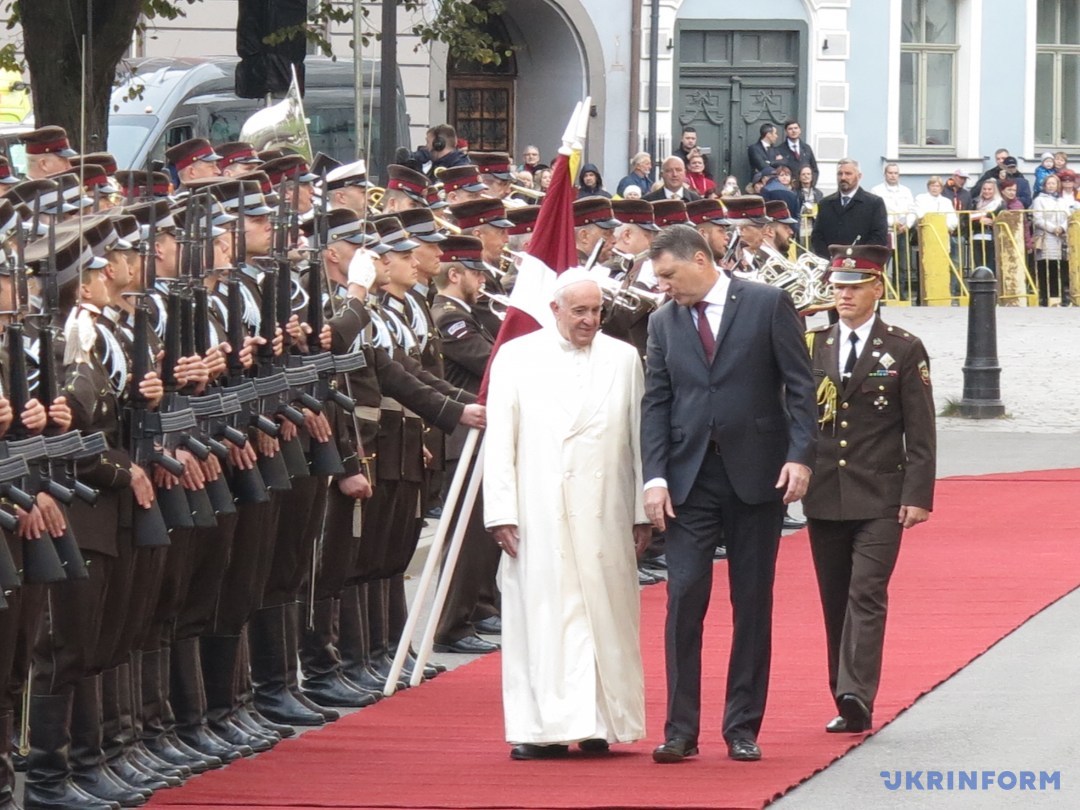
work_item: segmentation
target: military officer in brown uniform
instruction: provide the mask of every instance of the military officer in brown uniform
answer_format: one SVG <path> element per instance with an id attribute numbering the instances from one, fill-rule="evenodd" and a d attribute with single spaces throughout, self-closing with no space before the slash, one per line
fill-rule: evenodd
<path id="1" fill-rule="evenodd" d="M 887 607 L 887 587 L 898 556 L 902 532 L 927 520 L 932 507 L 935 476 L 935 418 L 928 357 L 921 340 L 902 329 L 885 324 L 874 310 L 883 294 L 883 269 L 891 256 L 887 248 L 876 246 L 832 246 L 832 280 L 840 323 L 807 334 L 818 391 L 820 434 L 813 477 L 804 500 L 826 628 L 830 687 L 840 714 L 825 727 L 830 733 L 862 732 L 872 728 L 872 709 L 879 685 Z"/>
<path id="2" fill-rule="evenodd" d="M 433 316 L 442 336 L 447 381 L 474 394 L 479 391 L 495 340 L 476 315 L 474 308 L 484 283 L 483 245 L 477 237 L 455 236 L 444 242 L 441 268 L 436 280 L 439 291 L 433 307 Z M 495 577 L 501 553 L 483 526 L 483 504 L 479 495 L 472 512 L 447 599 L 434 640 L 436 652 L 487 653 L 499 649 L 499 645 L 480 637 L 477 633 L 496 634 L 502 632 L 496 596 Z M 447 450 L 448 465 L 446 483 L 448 487 L 460 462 L 468 428 L 459 427 L 449 438 Z"/>

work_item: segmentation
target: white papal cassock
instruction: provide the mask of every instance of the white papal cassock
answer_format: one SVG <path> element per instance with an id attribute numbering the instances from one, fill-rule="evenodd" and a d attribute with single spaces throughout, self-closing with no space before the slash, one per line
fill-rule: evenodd
<path id="1" fill-rule="evenodd" d="M 644 686 L 639 641 L 640 604 L 632 526 L 646 522 L 643 503 L 638 422 L 643 384 L 640 362 L 632 346 L 599 333 L 587 349 L 576 349 L 553 329 L 544 329 L 506 343 L 495 357 L 490 378 L 484 464 L 485 524 L 489 527 L 510 524 L 519 526 L 520 546 L 517 559 L 504 554 L 499 573 L 502 601 L 503 699 L 508 743 L 568 743 L 593 738 L 629 743 L 645 736 Z"/>

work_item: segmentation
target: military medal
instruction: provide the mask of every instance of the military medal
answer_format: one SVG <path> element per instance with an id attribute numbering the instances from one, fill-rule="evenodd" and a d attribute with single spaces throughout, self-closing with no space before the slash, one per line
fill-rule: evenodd
<path id="1" fill-rule="evenodd" d="M 874 405 L 878 411 L 882 411 L 888 406 L 888 402 L 887 398 L 883 395 L 879 395 L 874 401 Z"/>

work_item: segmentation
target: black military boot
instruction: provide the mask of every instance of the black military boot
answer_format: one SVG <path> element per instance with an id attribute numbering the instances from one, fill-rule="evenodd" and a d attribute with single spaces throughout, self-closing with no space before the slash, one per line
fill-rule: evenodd
<path id="1" fill-rule="evenodd" d="M 337 647 L 341 661 L 341 673 L 349 682 L 367 690 L 382 693 L 385 684 L 370 666 L 370 630 L 368 622 L 368 585 L 354 584 L 343 589 L 339 603 L 339 630 Z"/>
<path id="2" fill-rule="evenodd" d="M 324 713 L 308 707 L 293 694 L 289 687 L 289 667 L 287 662 L 286 625 L 288 618 L 285 604 L 260 609 L 254 613 L 248 627 L 251 653 L 251 676 L 254 689 L 254 705 L 260 713 L 275 722 L 305 726 L 319 726 L 327 722 Z"/>
<path id="3" fill-rule="evenodd" d="M 138 789 L 153 791 L 181 785 L 181 780 L 177 775 L 166 778 L 143 767 L 134 754 L 135 733 L 134 728 L 135 721 L 131 700 L 131 665 L 126 663 L 104 673 L 102 679 L 103 749 L 106 765 L 121 780 Z"/>
<path id="4" fill-rule="evenodd" d="M 129 666 L 130 678 L 120 683 L 120 698 L 122 705 L 126 705 L 122 716 L 130 718 L 130 727 L 126 726 L 122 727 L 121 734 L 124 745 L 135 764 L 142 770 L 158 776 L 163 779 L 171 786 L 177 786 L 191 774 L 191 769 L 173 765 L 154 755 L 148 750 L 143 741 L 144 718 L 147 708 L 143 701 L 143 651 L 133 651 L 130 656 Z"/>
<path id="5" fill-rule="evenodd" d="M 144 652 L 142 689 L 144 708 L 142 734 L 142 741 L 148 752 L 161 761 L 180 769 L 182 774 L 201 773 L 212 768 L 220 768 L 224 763 L 218 758 L 201 754 L 183 745 L 174 735 L 175 720 L 169 700 L 170 654 L 168 646 L 157 650 Z"/>
<path id="6" fill-rule="evenodd" d="M 19 805 L 15 802 L 15 772 L 11 760 L 12 737 L 13 731 L 13 712 L 0 713 L 0 810 L 18 810 Z"/>
<path id="7" fill-rule="evenodd" d="M 351 683 L 342 674 L 340 657 L 334 644 L 335 630 L 339 624 L 339 600 L 328 598 L 314 603 L 312 628 L 303 628 L 301 635 L 300 661 L 303 674 L 302 690 L 307 697 L 321 706 L 340 707 L 364 707 L 381 700 L 382 694 Z"/>
<path id="8" fill-rule="evenodd" d="M 370 633 L 369 656 L 370 667 L 375 673 L 378 679 L 385 685 L 393 662 L 393 650 L 398 638 L 392 637 L 392 629 L 390 623 L 390 602 L 391 582 L 388 578 L 368 583 L 368 625 Z M 410 686 L 409 676 L 403 667 L 397 681 L 397 689 L 404 689 Z"/>
<path id="9" fill-rule="evenodd" d="M 31 729 L 24 803 L 25 810 L 115 810 L 119 804 L 100 800 L 82 790 L 72 782 L 70 765 L 72 694 L 60 695 L 32 695 L 30 701 Z"/>
<path id="10" fill-rule="evenodd" d="M 236 679 L 233 695 L 233 714 L 243 725 L 251 730 L 262 730 L 276 733 L 283 738 L 295 736 L 297 732 L 294 726 L 275 722 L 260 713 L 254 703 L 254 692 L 251 679 L 250 648 L 247 629 L 246 628 L 240 639 Z"/>
<path id="11" fill-rule="evenodd" d="M 203 671 L 203 680 L 206 696 L 206 721 L 210 731 L 219 738 L 232 745 L 249 747 L 256 752 L 267 751 L 281 738 L 264 730 L 253 731 L 239 724 L 235 717 L 234 691 L 240 639 L 234 636 L 208 636 L 201 640 L 203 654 L 206 656 Z"/>
<path id="12" fill-rule="evenodd" d="M 201 640 L 197 637 L 175 641 L 172 648 L 172 677 L 171 700 L 176 718 L 176 734 L 181 742 L 200 753 L 216 757 L 227 763 L 255 753 L 249 746 L 234 746 L 222 740 L 210 731 L 207 724 L 207 706 L 200 652 Z"/>
<path id="13" fill-rule="evenodd" d="M 76 683 L 71 718 L 71 745 L 70 762 L 73 782 L 85 792 L 103 801 L 113 802 L 123 807 L 135 807 L 143 805 L 150 796 L 150 791 L 143 791 L 126 784 L 105 767 L 105 760 L 102 747 L 101 674 L 83 677 Z"/>

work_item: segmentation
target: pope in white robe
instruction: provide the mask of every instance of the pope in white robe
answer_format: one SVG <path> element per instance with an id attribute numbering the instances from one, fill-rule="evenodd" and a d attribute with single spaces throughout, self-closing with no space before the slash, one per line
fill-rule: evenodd
<path id="1" fill-rule="evenodd" d="M 645 736 L 644 682 L 639 642 L 640 603 L 635 554 L 642 552 L 650 537 L 643 505 L 638 419 L 644 382 L 640 362 L 633 346 L 599 333 L 600 288 L 579 271 L 566 271 L 553 305 L 558 329 L 545 328 L 504 344 L 495 358 L 490 377 L 484 461 L 485 524 L 505 549 L 498 576 L 502 595 L 502 672 L 506 738 L 518 759 L 565 755 L 569 743 L 588 741 L 583 750 L 606 750 L 606 743 L 629 743 Z"/>

